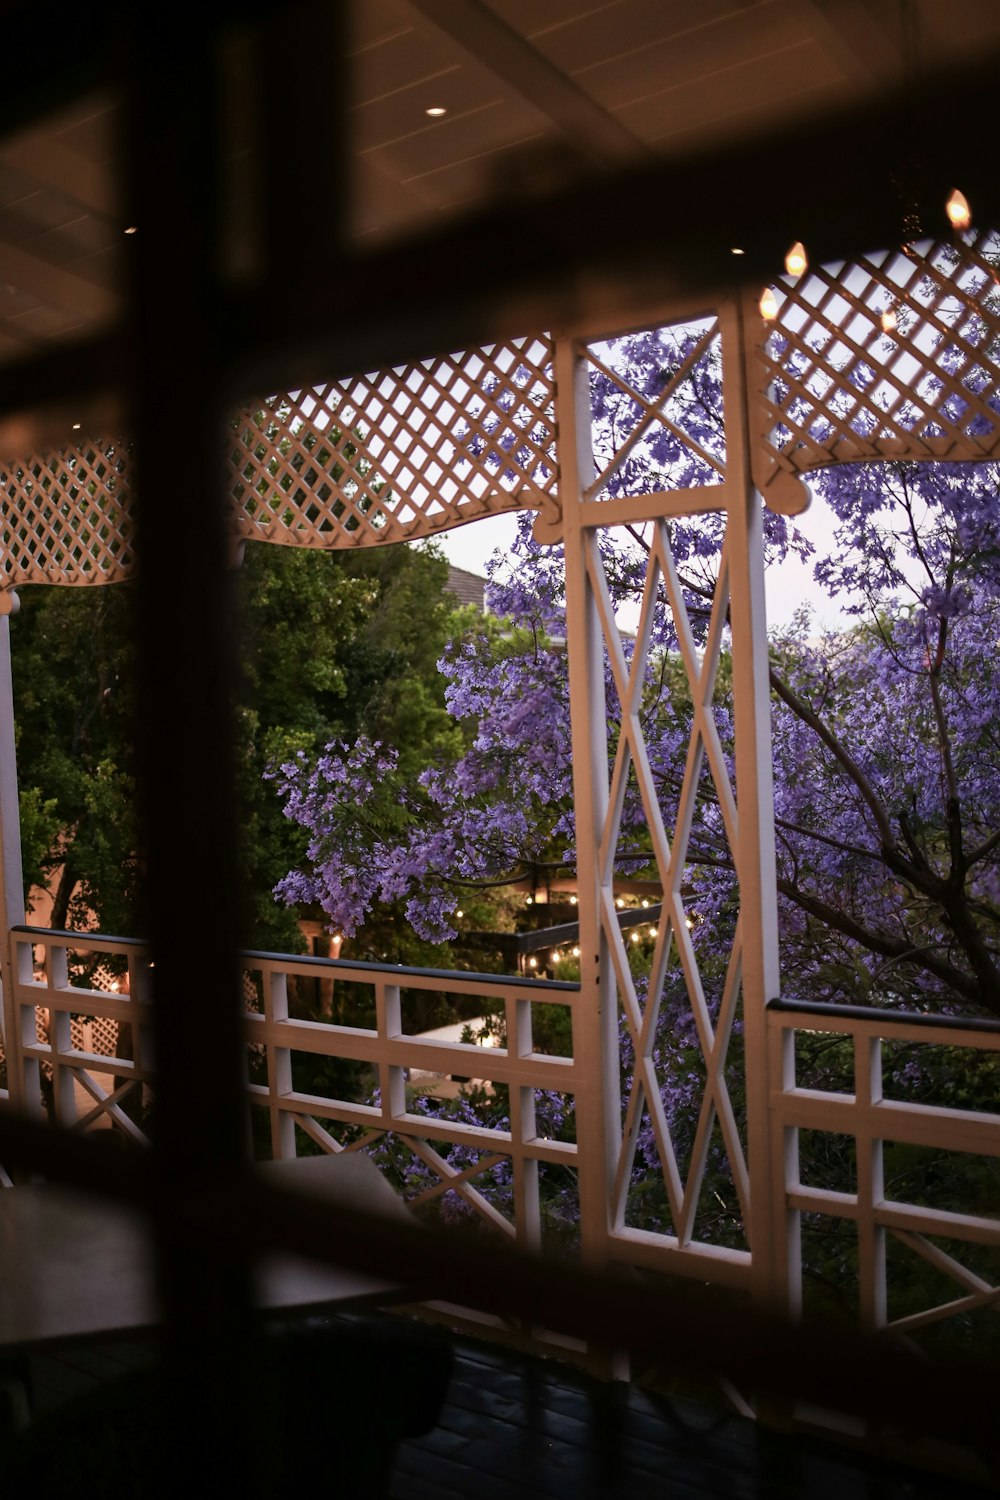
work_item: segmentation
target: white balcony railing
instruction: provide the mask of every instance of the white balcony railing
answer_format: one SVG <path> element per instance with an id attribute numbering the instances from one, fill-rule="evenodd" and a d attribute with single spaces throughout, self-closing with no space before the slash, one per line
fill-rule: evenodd
<path id="1" fill-rule="evenodd" d="M 537 1051 L 533 1037 L 539 1008 L 565 1007 L 569 1035 L 578 1021 L 576 985 L 503 976 L 407 969 L 268 953 L 244 953 L 249 1138 L 258 1154 L 289 1158 L 304 1151 L 368 1150 L 409 1200 L 478 1217 L 528 1247 L 546 1241 L 555 1179 L 559 1180 L 564 1242 L 573 1239 L 564 1215 L 580 1161 L 569 1105 L 585 1084 L 574 1057 Z M 775 1002 L 767 1011 L 772 1181 L 751 1180 L 751 1192 L 768 1194 L 776 1222 L 773 1286 L 784 1286 L 790 1310 L 798 1310 L 815 1258 L 810 1243 L 837 1260 L 842 1304 L 855 1303 L 863 1324 L 904 1334 L 995 1308 L 1000 1300 L 1000 1109 L 962 1107 L 962 1068 L 980 1070 L 1000 1049 L 1000 1023 Z M 148 957 L 138 940 L 21 927 L 14 930 L 23 1096 L 79 1131 L 108 1126 L 142 1142 L 154 1104 Z M 421 997 L 436 994 L 476 1015 L 488 1010 L 500 1018 L 505 1047 L 421 1038 L 412 1024 Z M 289 1012 L 290 981 L 354 986 L 352 997 L 375 1024 L 351 1026 L 296 1019 Z M 819 1077 L 815 1057 L 838 1060 Z M 837 1234 L 846 1230 L 849 1248 L 836 1255 Z"/>
<path id="2" fill-rule="evenodd" d="M 416 1205 L 451 1195 L 452 1209 L 474 1213 L 526 1246 L 539 1245 L 542 1228 L 538 1171 L 546 1166 L 573 1173 L 577 1158 L 576 1140 L 546 1133 L 547 1123 L 573 1111 L 538 1107 L 540 1102 L 574 1098 L 578 1074 L 572 1056 L 547 1055 L 534 1047 L 535 1017 L 538 1007 L 565 1007 L 572 1026 L 576 985 L 524 978 L 400 968 L 252 951 L 242 955 L 246 1003 L 248 1134 L 258 1154 L 282 1158 L 310 1151 L 369 1150 Z M 140 940 L 25 927 L 14 929 L 24 1099 L 48 1104 L 61 1125 L 83 1130 L 109 1125 L 140 1141 L 146 1139 L 154 1075 L 148 951 Z M 416 996 L 443 995 L 452 1007 L 498 1015 L 507 1046 L 428 1040 L 409 1029 Z M 352 985 L 359 1012 L 374 1015 L 374 1026 L 338 1025 L 294 1018 L 289 1011 L 289 981 L 317 981 Z M 478 1082 L 478 1109 L 459 1093 L 463 1080 Z M 423 1076 L 411 1085 L 411 1069 Z"/>

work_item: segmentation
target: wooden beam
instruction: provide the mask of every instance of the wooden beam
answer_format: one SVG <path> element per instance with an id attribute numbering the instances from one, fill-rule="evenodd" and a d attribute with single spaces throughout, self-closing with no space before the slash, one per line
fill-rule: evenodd
<path id="1" fill-rule="evenodd" d="M 110 219 L 119 219 L 119 213 L 112 173 L 104 166 L 68 149 L 55 139 L 32 132 L 4 142 L 0 150 L 0 162 L 22 173 L 40 186 L 50 189 L 86 211 Z"/>
<path id="2" fill-rule="evenodd" d="M 569 78 L 479 0 L 408 0 L 409 5 L 427 22 L 476 59 L 477 64 L 489 70 L 499 81 L 543 114 L 574 147 L 601 162 L 649 159 L 649 149 Z"/>
<path id="3" fill-rule="evenodd" d="M 798 9 L 821 48 L 849 79 L 867 87 L 874 83 L 882 84 L 901 75 L 905 65 L 905 49 L 901 33 L 892 35 L 885 25 L 885 13 L 867 3 L 860 4 L 855 0 L 793 0 L 794 7 Z"/>
<path id="4" fill-rule="evenodd" d="M 20 248 L 0 242 L 0 280 L 41 301 L 70 313 L 87 322 L 101 322 L 113 316 L 118 307 L 118 300 L 114 295 L 72 272 L 49 264 Z"/>

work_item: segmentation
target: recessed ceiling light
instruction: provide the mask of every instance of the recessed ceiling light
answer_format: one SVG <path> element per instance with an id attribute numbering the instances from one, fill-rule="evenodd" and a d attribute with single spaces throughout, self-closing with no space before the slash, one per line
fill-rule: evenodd
<path id="1" fill-rule="evenodd" d="M 81 429 L 82 424 L 80 422 L 76 422 L 72 424 L 72 430 L 76 431 Z"/>
<path id="2" fill-rule="evenodd" d="M 732 247 L 730 253 L 736 256 L 741 256 L 745 254 L 745 250 L 740 247 Z"/>
<path id="3" fill-rule="evenodd" d="M 425 109 L 426 115 L 432 118 L 439 118 L 445 115 L 447 112 L 446 108 L 441 106 L 432 106 Z"/>
<path id="4" fill-rule="evenodd" d="M 138 226 L 132 225 L 134 226 L 129 226 L 124 229 L 124 233 L 127 235 L 132 235 L 136 233 Z"/>

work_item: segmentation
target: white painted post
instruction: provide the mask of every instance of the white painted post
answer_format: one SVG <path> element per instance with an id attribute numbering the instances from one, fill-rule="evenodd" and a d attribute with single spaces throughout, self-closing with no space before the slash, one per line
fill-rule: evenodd
<path id="1" fill-rule="evenodd" d="M 563 517 L 566 579 L 566 622 L 576 833 L 581 993 L 573 1024 L 574 1056 L 582 1083 L 577 1096 L 577 1117 L 581 1238 L 584 1260 L 595 1267 L 607 1262 L 610 1222 L 610 1191 L 620 1126 L 620 1095 L 616 987 L 601 927 L 600 840 L 608 809 L 609 787 L 602 633 L 588 566 L 590 539 L 581 517 L 582 492 L 594 477 L 588 373 L 573 341 L 563 337 L 556 342 L 555 360 L 560 454 L 559 491 Z"/>
<path id="2" fill-rule="evenodd" d="M 9 1097 L 16 1108 L 40 1107 L 40 1099 L 26 1091 L 22 1065 L 21 1032 L 15 989 L 20 963 L 30 963 L 30 950 L 18 948 L 12 937 L 11 928 L 25 922 L 25 912 L 21 854 L 10 641 L 10 616 L 19 608 L 17 594 L 3 591 L 0 595 L 0 920 L 3 924 L 0 939 L 0 983 L 2 987 L 2 1008 Z"/>
<path id="3" fill-rule="evenodd" d="M 763 568 L 762 503 L 751 478 L 744 345 L 744 311 L 734 300 L 719 308 L 723 353 L 723 390 L 729 500 L 727 532 L 729 550 L 736 786 L 740 845 L 734 852 L 739 883 L 743 953 L 743 995 L 750 1209 L 748 1229 L 752 1255 L 752 1285 L 756 1299 L 778 1311 L 788 1311 L 788 1289 L 778 1245 L 783 1242 L 785 1203 L 772 1201 L 768 1047 L 765 1006 L 779 991 L 779 978 L 768 655 Z"/>

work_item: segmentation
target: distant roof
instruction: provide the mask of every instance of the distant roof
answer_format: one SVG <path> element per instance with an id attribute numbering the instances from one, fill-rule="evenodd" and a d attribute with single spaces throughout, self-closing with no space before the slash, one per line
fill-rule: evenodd
<path id="1" fill-rule="evenodd" d="M 487 581 L 485 576 L 450 565 L 444 592 L 452 594 L 459 605 L 474 605 L 480 612 L 485 612 L 485 592 Z"/>

